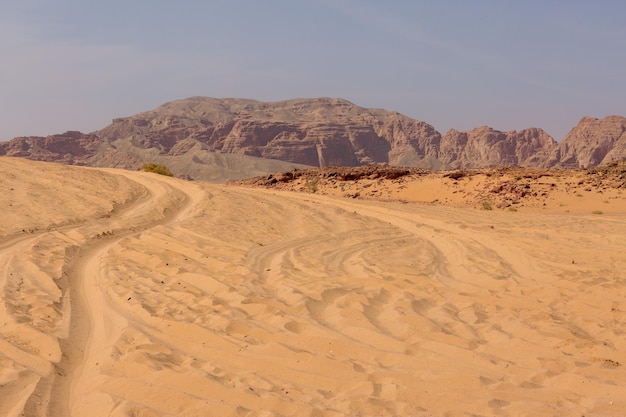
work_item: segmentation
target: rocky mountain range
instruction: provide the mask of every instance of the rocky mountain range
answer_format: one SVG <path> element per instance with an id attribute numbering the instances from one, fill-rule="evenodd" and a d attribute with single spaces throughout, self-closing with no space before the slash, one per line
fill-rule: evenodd
<path id="1" fill-rule="evenodd" d="M 468 131 L 451 130 L 442 135 L 431 125 L 395 112 L 361 107 L 342 99 L 321 98 L 263 102 L 247 99 L 219 99 L 204 97 L 193 97 L 167 103 L 151 111 L 113 120 L 109 126 L 92 133 L 69 132 L 45 137 L 18 137 L 6 142 L 0 142 L 0 154 L 69 164 L 137 169 L 141 163 L 152 161 L 167 164 L 177 176 L 193 179 L 214 180 L 237 179 L 306 166 L 352 166 L 380 164 L 438 169 L 453 169 L 507 166 L 589 168 L 615 160 L 626 159 L 626 118 L 612 115 L 602 119 L 584 117 L 559 144 L 540 128 L 503 132 L 487 127 L 481 127 Z"/>

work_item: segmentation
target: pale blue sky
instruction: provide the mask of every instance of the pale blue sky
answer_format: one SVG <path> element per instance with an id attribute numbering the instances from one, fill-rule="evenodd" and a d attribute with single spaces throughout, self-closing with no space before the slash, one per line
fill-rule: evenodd
<path id="1" fill-rule="evenodd" d="M 522 1 L 420 0 L 208 0 L 0 0 L 0 140 L 22 135 L 46 135 L 70 130 L 93 131 L 108 125 L 111 119 L 149 110 L 168 101 L 191 96 L 240 97 L 269 101 L 300 97 L 342 97 L 364 107 L 383 107 L 429 123 L 443 134 L 450 128 L 461 130 L 487 125 L 502 130 L 518 130 L 528 127 L 542 127 L 558 141 L 584 116 L 626 115 L 626 2 L 622 0 L 526 0 Z"/>

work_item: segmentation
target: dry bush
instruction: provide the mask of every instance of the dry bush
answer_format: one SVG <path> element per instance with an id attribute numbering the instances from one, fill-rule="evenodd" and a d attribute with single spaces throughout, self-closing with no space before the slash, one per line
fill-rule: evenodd
<path id="1" fill-rule="evenodd" d="M 172 177 L 173 175 L 171 171 L 167 166 L 160 164 L 159 164 L 152 162 L 153 163 L 144 164 L 141 166 L 141 170 L 145 172 L 152 172 L 158 174 L 167 176 Z"/>

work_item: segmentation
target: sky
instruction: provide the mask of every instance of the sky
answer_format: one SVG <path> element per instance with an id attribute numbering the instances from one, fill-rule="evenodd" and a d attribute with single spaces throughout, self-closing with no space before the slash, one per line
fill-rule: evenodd
<path id="1" fill-rule="evenodd" d="M 626 115 L 626 1 L 620 0 L 263 0 L 0 0 L 0 141 L 17 136 L 45 135 L 74 130 L 89 132 L 105 127 L 114 119 L 149 110 L 169 101 L 194 96 L 250 98 L 265 101 L 313 97 L 341 97 L 361 106 L 392 110 L 429 123 L 443 134 L 449 129 L 467 130 L 486 125 L 502 131 L 539 127 L 559 141 L 585 116 Z"/>

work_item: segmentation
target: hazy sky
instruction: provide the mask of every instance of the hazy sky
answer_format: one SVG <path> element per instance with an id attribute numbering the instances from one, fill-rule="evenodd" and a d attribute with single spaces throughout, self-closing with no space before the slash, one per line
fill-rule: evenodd
<path id="1" fill-rule="evenodd" d="M 362 106 L 386 108 L 429 123 L 444 134 L 449 128 L 464 130 L 486 125 L 502 130 L 518 130 L 528 127 L 542 127 L 558 141 L 584 116 L 626 115 L 626 1 L 592 0 L 457 0 L 176 0 L 0 0 L 0 140 L 22 135 L 46 135 L 70 130 L 93 131 L 108 125 L 111 119 L 149 110 L 168 101 L 192 96 L 241 97 L 270 101 L 301 97 L 342 97 Z"/>

